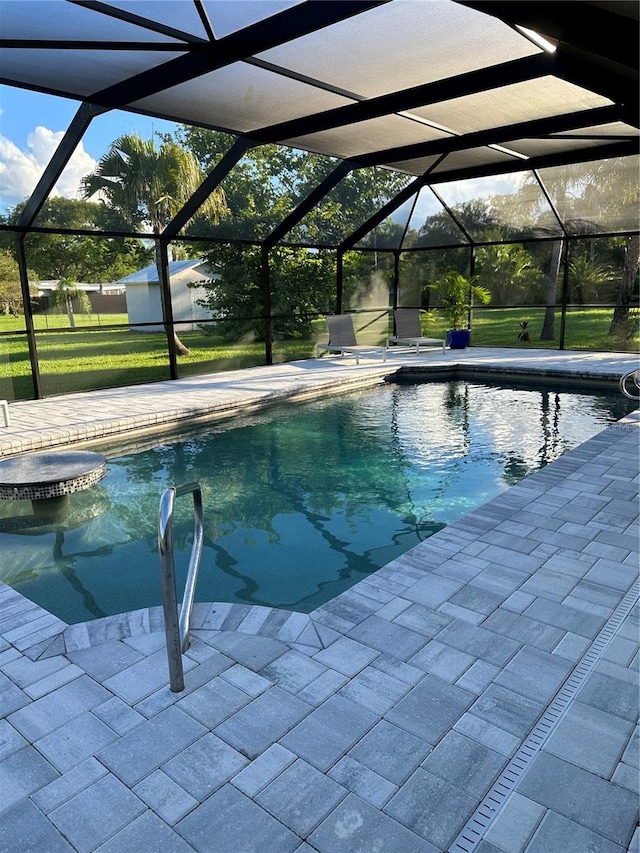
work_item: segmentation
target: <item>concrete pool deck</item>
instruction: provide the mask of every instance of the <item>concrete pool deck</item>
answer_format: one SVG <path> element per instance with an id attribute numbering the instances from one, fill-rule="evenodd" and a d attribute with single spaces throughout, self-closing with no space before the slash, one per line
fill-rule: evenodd
<path id="1" fill-rule="evenodd" d="M 638 851 L 639 734 L 638 483 L 640 420 L 636 412 L 459 520 L 309 615 L 241 605 L 197 604 L 192 645 L 184 657 L 186 688 L 180 695 L 169 692 L 163 627 L 159 607 L 71 627 L 2 584 L 0 595 L 0 851 L 133 853 L 153 851 L 396 853 L 475 850 L 479 853 L 603 853 Z M 139 429 L 152 429 L 290 397 L 376 381 L 402 365 L 484 371 L 615 379 L 639 365 L 636 355 L 471 349 L 463 353 L 390 354 L 388 360 L 321 359 L 170 382 L 10 404 L 11 424 L 0 430 L 0 455 L 7 456 Z"/>

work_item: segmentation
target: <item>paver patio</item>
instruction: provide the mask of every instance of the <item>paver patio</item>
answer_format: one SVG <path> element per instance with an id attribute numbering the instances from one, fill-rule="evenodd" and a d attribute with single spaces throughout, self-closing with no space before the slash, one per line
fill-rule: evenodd
<path id="1" fill-rule="evenodd" d="M 0 851 L 101 851 L 217 851 L 354 853 L 458 850 L 458 835 L 575 668 L 604 630 L 605 635 L 587 675 L 474 848 L 479 853 L 567 853 L 640 851 L 638 820 L 639 771 L 638 444 L 640 420 L 636 412 L 443 530 L 309 615 L 235 604 L 199 602 L 194 609 L 192 645 L 184 657 L 186 690 L 176 695 L 169 690 L 160 607 L 70 627 L 2 584 L 0 597 Z M 11 404 L 11 426 L 0 431 L 0 448 L 5 455 L 213 412 L 379 378 L 402 364 L 571 374 L 579 378 L 619 375 L 637 366 L 637 357 L 615 354 L 472 350 L 416 357 L 393 353 L 386 362 L 325 359 L 139 387 Z"/>

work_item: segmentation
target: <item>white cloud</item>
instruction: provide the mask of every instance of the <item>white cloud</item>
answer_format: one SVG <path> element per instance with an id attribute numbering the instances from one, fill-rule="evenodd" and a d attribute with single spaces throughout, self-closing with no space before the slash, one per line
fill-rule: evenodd
<path id="1" fill-rule="evenodd" d="M 32 193 L 39 179 L 64 135 L 63 131 L 56 132 L 38 125 L 28 136 L 26 149 L 21 149 L 8 138 L 0 135 L 0 205 L 7 207 L 14 206 Z M 74 152 L 58 181 L 51 195 L 77 199 L 80 179 L 94 170 L 96 162 L 84 149 L 81 142 Z"/>

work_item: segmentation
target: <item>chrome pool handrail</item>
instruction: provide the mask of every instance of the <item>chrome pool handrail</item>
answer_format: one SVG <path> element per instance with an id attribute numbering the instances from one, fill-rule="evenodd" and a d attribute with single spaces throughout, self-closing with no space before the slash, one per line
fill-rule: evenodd
<path id="1" fill-rule="evenodd" d="M 622 376 L 619 382 L 620 391 L 628 398 L 636 401 L 640 400 L 640 368 L 637 368 Z M 635 386 L 635 393 L 630 393 L 627 389 L 627 384 L 631 379 Z"/>
<path id="2" fill-rule="evenodd" d="M 161 494 L 158 527 L 158 541 L 165 630 L 171 692 L 181 692 L 184 688 L 184 674 L 182 662 L 182 654 L 190 645 L 189 634 L 190 622 L 203 544 L 203 518 L 201 489 L 198 483 L 190 483 L 180 486 L 168 488 Z M 183 598 L 179 613 L 178 608 L 175 575 L 173 534 L 173 513 L 176 498 L 190 493 L 193 495 L 194 513 L 194 530 L 193 541 Z"/>

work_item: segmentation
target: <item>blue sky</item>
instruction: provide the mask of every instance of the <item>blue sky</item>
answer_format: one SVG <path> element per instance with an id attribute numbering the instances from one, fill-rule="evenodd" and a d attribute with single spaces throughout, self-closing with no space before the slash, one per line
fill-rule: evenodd
<path id="1" fill-rule="evenodd" d="M 29 196 L 78 108 L 79 102 L 0 85 L 0 210 L 4 211 Z M 93 120 L 56 187 L 55 194 L 75 198 L 81 177 L 92 171 L 98 160 L 108 149 L 111 142 L 122 134 L 136 132 L 147 139 L 155 132 L 169 132 L 175 128 L 173 123 L 121 111 L 113 111 Z"/>

